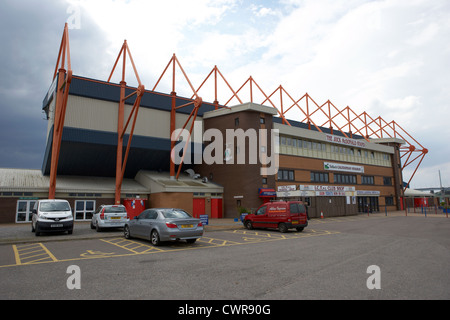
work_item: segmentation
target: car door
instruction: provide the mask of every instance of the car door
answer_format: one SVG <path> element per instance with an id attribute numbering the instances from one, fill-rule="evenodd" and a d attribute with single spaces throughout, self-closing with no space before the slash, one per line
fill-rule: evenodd
<path id="1" fill-rule="evenodd" d="M 294 227 L 300 223 L 300 209 L 299 204 L 295 202 L 291 202 L 290 204 L 289 202 L 289 212 L 292 224 Z"/>
<path id="2" fill-rule="evenodd" d="M 130 231 L 132 236 L 141 237 L 145 236 L 144 235 L 145 229 L 145 222 L 149 213 L 149 210 L 144 210 L 144 211 L 133 219 L 132 223 L 130 223 Z"/>
<path id="3" fill-rule="evenodd" d="M 155 226 L 156 221 L 158 214 L 156 210 L 152 209 L 148 209 L 145 218 L 140 221 L 141 222 L 142 230 L 142 236 L 146 239 L 150 239 L 150 235 L 151 231 Z"/>
<path id="4" fill-rule="evenodd" d="M 256 211 L 254 216 L 253 223 L 252 223 L 254 227 L 267 227 L 267 205 L 263 205 Z"/>
<path id="5" fill-rule="evenodd" d="M 98 221 L 99 217 L 99 215 L 103 207 L 102 205 L 97 208 L 97 209 L 94 213 L 91 220 L 94 226 L 95 226 Z"/>

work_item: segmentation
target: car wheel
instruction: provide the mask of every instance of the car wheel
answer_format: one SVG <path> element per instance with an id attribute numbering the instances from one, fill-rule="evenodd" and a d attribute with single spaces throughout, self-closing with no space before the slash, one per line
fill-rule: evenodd
<path id="1" fill-rule="evenodd" d="M 150 239 L 152 244 L 155 246 L 159 246 L 160 244 L 160 238 L 157 230 L 152 230 Z"/>
<path id="2" fill-rule="evenodd" d="M 71 230 L 68 230 L 68 234 L 70 235 L 73 234 L 73 229 L 69 229 Z"/>
<path id="3" fill-rule="evenodd" d="M 127 224 L 124 228 L 124 236 L 126 239 L 130 239 L 131 237 L 131 235 L 130 230 L 128 225 Z"/>
<path id="4" fill-rule="evenodd" d="M 38 224 L 36 221 L 35 228 L 35 235 L 38 236 L 40 235 L 39 226 L 38 228 Z"/>
<path id="5" fill-rule="evenodd" d="M 35 229 L 33 225 L 33 221 L 31 224 L 31 232 L 35 232 Z"/>
<path id="6" fill-rule="evenodd" d="M 285 233 L 289 230 L 288 229 L 285 223 L 280 223 L 278 227 L 279 231 L 283 233 Z"/>
<path id="7" fill-rule="evenodd" d="M 252 230 L 253 229 L 252 222 L 251 221 L 247 221 L 245 222 L 245 226 L 248 230 Z"/>
<path id="8" fill-rule="evenodd" d="M 96 230 L 97 232 L 101 232 L 101 228 L 99 226 L 98 221 L 96 225 Z"/>
<path id="9" fill-rule="evenodd" d="M 298 227 L 295 229 L 299 232 L 302 232 L 304 229 L 304 227 Z"/>
<path id="10" fill-rule="evenodd" d="M 91 229 L 95 229 L 95 227 L 93 223 L 92 222 L 91 220 L 90 227 Z"/>

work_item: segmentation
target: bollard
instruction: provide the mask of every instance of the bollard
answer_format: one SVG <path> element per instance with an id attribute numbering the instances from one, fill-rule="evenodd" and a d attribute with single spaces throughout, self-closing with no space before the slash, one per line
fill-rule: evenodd
<path id="1" fill-rule="evenodd" d="M 387 206 L 385 204 L 385 216 L 387 216 Z"/>

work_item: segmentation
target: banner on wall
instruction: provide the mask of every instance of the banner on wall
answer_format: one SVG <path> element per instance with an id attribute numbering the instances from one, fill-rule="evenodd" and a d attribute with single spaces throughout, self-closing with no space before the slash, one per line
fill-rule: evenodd
<path id="1" fill-rule="evenodd" d="M 360 166 L 344 164 L 327 162 L 324 162 L 324 170 L 336 171 L 347 172 L 360 173 L 364 173 L 364 166 Z"/>

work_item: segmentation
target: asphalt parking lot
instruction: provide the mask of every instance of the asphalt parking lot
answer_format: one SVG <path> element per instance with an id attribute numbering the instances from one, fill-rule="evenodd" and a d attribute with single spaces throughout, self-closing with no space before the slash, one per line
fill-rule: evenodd
<path id="1" fill-rule="evenodd" d="M 34 233 L 31 232 L 31 223 L 13 224 L 8 224 L 0 225 L 0 245 L 5 244 L 14 243 L 18 244 L 23 243 L 37 242 L 59 241 L 82 240 L 113 237 L 121 236 L 123 232 L 120 228 L 114 229 L 107 229 L 97 232 L 90 228 L 90 222 L 87 221 L 75 222 L 73 234 L 69 235 L 66 233 L 45 234 L 44 232 L 41 236 L 36 237 Z M 210 224 L 205 226 L 205 232 L 209 232 L 217 230 L 222 230 L 238 228 L 242 228 L 242 223 L 233 219 L 209 219 Z"/>
<path id="2" fill-rule="evenodd" d="M 450 299 L 450 220 L 441 215 L 419 216 L 400 213 L 387 215 L 379 214 L 310 220 L 309 226 L 302 232 L 281 233 L 275 230 L 247 230 L 239 223 L 229 220 L 212 223 L 206 230 L 205 235 L 194 244 L 176 243 L 154 247 L 147 241 L 124 238 L 120 230 L 97 233 L 86 224 L 77 225 L 73 235 L 47 235 L 36 237 L 27 226 L 0 226 L 2 241 L 0 248 L 0 299 L 89 299 L 107 298 L 126 299 L 243 299 L 248 300 L 271 299 Z M 78 266 L 81 271 L 81 290 L 69 290 L 66 285 L 68 266 Z M 368 289 L 366 282 L 370 276 L 367 271 L 373 264 L 381 269 L 381 289 Z M 20 232 L 15 235 L 14 228 L 19 228 Z"/>

